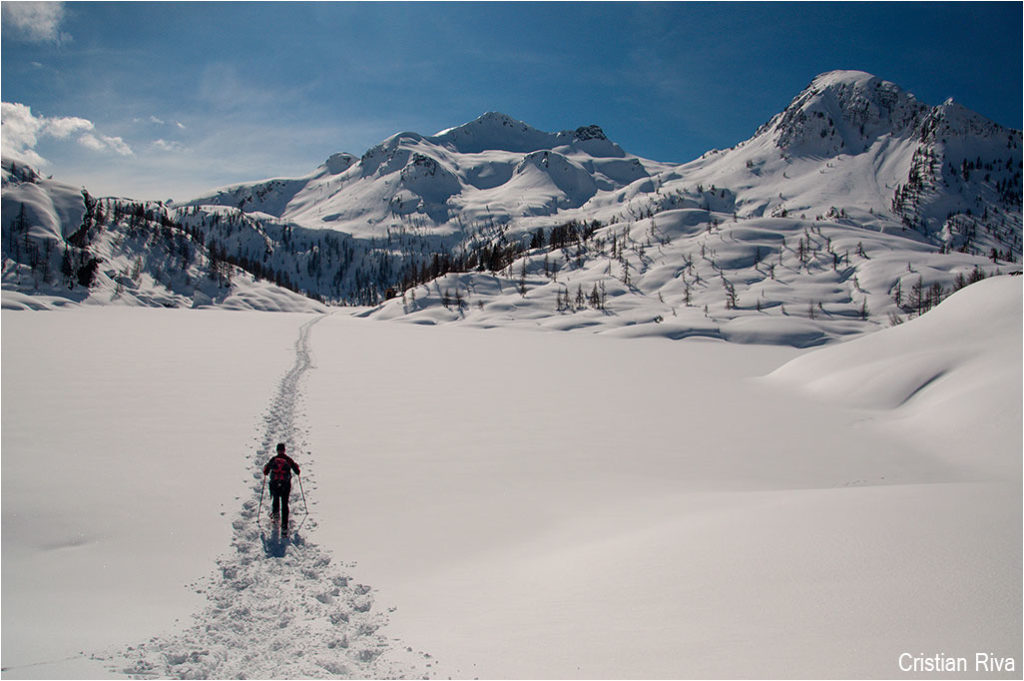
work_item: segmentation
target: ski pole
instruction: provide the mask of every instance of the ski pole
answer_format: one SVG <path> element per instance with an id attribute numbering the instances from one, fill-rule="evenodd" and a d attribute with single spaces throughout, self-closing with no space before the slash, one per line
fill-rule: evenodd
<path id="1" fill-rule="evenodd" d="M 305 522 L 308 517 L 308 505 L 305 498 L 304 491 L 301 480 L 301 475 L 297 475 L 299 482 L 300 487 L 300 491 L 302 495 L 304 506 L 304 510 L 305 512 L 304 517 L 298 528 L 296 528 L 296 533 L 300 529 Z"/>
<path id="2" fill-rule="evenodd" d="M 300 491 L 302 494 L 304 505 L 304 510 L 308 516 L 308 507 L 304 493 L 304 488 L 303 490 L 301 479 L 301 475 L 296 475 L 299 481 L 300 487 Z"/>
<path id="3" fill-rule="evenodd" d="M 259 506 L 257 516 L 257 522 L 258 528 L 262 530 L 260 519 L 261 518 L 262 502 L 263 495 L 266 482 L 266 474 L 263 477 L 263 483 L 261 486 L 261 491 L 260 495 Z"/>

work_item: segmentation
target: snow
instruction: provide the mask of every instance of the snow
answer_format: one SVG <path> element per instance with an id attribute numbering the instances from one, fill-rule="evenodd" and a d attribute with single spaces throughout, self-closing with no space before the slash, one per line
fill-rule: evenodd
<path id="1" fill-rule="evenodd" d="M 536 129 L 499 112 L 487 112 L 471 122 L 444 131 L 434 136 L 437 142 L 450 147 L 462 153 L 478 153 L 489 150 L 499 150 L 526 153 L 552 147 L 554 135 Z"/>
<path id="2" fill-rule="evenodd" d="M 632 156 L 606 137 L 597 125 L 554 133 L 544 132 L 504 114 L 491 111 L 468 123 L 427 136 L 412 132 L 398 132 L 365 152 L 360 160 L 348 154 L 336 154 L 317 170 L 301 178 L 266 180 L 227 187 L 189 201 L 185 206 L 242 206 L 248 213 L 262 212 L 305 228 L 340 230 L 359 237 L 378 237 L 416 227 L 428 227 L 433 232 L 445 235 L 472 225 L 525 216 L 548 216 L 566 208 L 579 208 L 598 191 L 618 190 L 637 180 L 673 166 Z"/>
<path id="3" fill-rule="evenodd" d="M 651 207 L 699 183 L 727 189 L 733 196 L 732 206 L 715 209 L 738 217 L 760 217 L 784 211 L 820 219 L 834 207 L 857 226 L 890 230 L 904 228 L 903 218 L 922 222 L 930 232 L 940 232 L 949 217 L 979 209 L 974 194 L 994 207 L 1002 198 L 994 188 L 1019 168 L 1019 131 L 1008 130 L 952 102 L 931 108 L 894 84 L 861 71 L 839 70 L 818 75 L 786 108 L 758 130 L 752 138 L 726 151 L 713 151 L 678 167 L 629 155 L 594 125 L 556 133 L 543 132 L 501 113 L 489 112 L 470 122 L 427 136 L 412 132 L 400 132 L 367 151 L 360 160 L 343 153 L 344 162 L 323 166 L 306 177 L 244 184 L 193 200 L 189 206 L 243 205 L 248 212 L 262 212 L 313 229 L 335 229 L 366 238 L 417 227 L 445 234 L 492 222 L 511 225 L 513 232 L 534 228 L 538 218 L 583 219 L 625 217 L 623 199 Z M 557 158 L 546 182 L 523 182 L 511 172 L 541 153 Z M 430 158 L 439 172 L 411 187 L 403 178 L 415 156 Z M 897 189 L 910 184 L 909 172 L 915 163 L 922 186 L 896 209 L 892 203 Z M 985 165 L 984 183 L 955 176 L 963 161 Z M 1009 210 L 1005 218 L 1019 227 L 1019 211 Z M 982 219 L 987 224 L 1001 224 L 994 214 Z M 991 244 L 977 243 L 984 256 Z M 1008 155 L 1013 163 L 1002 169 Z"/>
<path id="4" fill-rule="evenodd" d="M 326 303 L 383 304 L 369 314 L 416 323 L 561 329 L 618 336 L 713 337 L 740 342 L 814 346 L 885 328 L 922 310 L 910 302 L 910 291 L 919 284 L 930 304 L 971 278 L 1021 271 L 1020 135 L 952 102 L 930 108 L 894 84 L 857 70 L 823 73 L 747 141 L 678 166 L 627 155 L 595 125 L 550 134 L 494 111 L 433 136 L 400 131 L 359 157 L 338 153 L 305 176 L 234 185 L 182 206 L 102 204 L 104 223 L 85 231 L 87 246 L 72 252 L 77 263 L 64 262 L 60 234 L 75 233 L 82 218 L 79 191 L 4 166 L 4 213 L 27 206 L 29 230 L 5 224 L 3 289 L 49 296 L 30 302 L 15 296 L 4 304 L 15 307 L 44 307 L 83 301 L 85 289 L 68 290 L 90 274 L 90 257 L 101 262 L 85 303 L 325 311 L 322 305 L 253 280 L 274 281 Z M 586 237 L 551 238 L 569 225 L 586 226 Z M 68 206 L 67 215 L 38 209 L 45 201 Z M 461 273 L 424 281 L 449 268 Z"/>
<path id="5" fill-rule="evenodd" d="M 908 315 L 907 291 L 916 284 L 941 287 L 948 295 L 959 279 L 977 271 L 989 276 L 1019 271 L 1020 205 L 1003 188 L 1019 183 L 1019 132 L 1007 130 L 960 106 L 928 107 L 893 84 L 857 70 L 824 73 L 751 138 L 726 151 L 712 151 L 687 164 L 658 170 L 640 159 L 607 159 L 579 152 L 579 145 L 608 140 L 592 139 L 527 154 L 510 174 L 492 151 L 468 157 L 452 153 L 441 162 L 457 168 L 473 188 L 447 198 L 463 230 L 486 218 L 502 225 L 502 237 L 528 244 L 536 231 L 547 233 L 568 222 L 599 224 L 591 240 L 530 249 L 501 272 L 451 275 L 404 292 L 371 313 L 383 319 L 403 319 L 415 323 L 560 328 L 621 336 L 716 337 L 739 342 L 813 346 L 881 329 Z M 464 128 L 488 130 L 490 145 L 498 146 L 507 117 L 484 117 Z M 403 194 L 403 218 L 411 223 L 422 206 Z M 586 300 L 596 286 L 607 291 L 606 305 L 596 307 Z M 432 138 L 415 137 L 420 152 L 431 153 Z M 457 293 L 467 305 L 445 304 Z"/>
<path id="6" fill-rule="evenodd" d="M 250 448 L 255 420 L 268 401 L 269 377 L 282 373 L 290 363 L 289 351 L 301 316 L 95 307 L 46 313 L 3 311 L 2 436 L 3 462 L 3 665 L 17 675 L 104 677 L 109 674 L 101 664 L 27 668 L 22 666 L 104 649 L 114 642 L 134 643 L 143 631 L 152 636 L 185 620 L 203 601 L 185 585 L 205 577 L 231 537 L 230 521 L 245 490 L 238 459 Z"/>
<path id="7" fill-rule="evenodd" d="M 3 199 L 11 201 L 4 208 L 5 215 L 16 215 L 24 205 L 26 219 L 32 226 L 32 236 L 43 241 L 50 241 L 60 243 L 81 224 L 84 211 L 84 206 L 80 190 L 61 183 L 39 177 L 26 166 L 22 166 L 22 172 L 34 178 L 34 182 L 27 182 L 20 185 L 3 187 Z M 4 165 L 10 168 L 10 161 L 4 158 Z M 4 180 L 8 174 L 4 167 Z"/>
<path id="8" fill-rule="evenodd" d="M 897 677 L 899 654 L 998 655 L 1021 662 L 1021 279 L 1003 276 L 968 287 L 929 313 L 895 328 L 817 349 L 642 337 L 404 324 L 352 316 L 105 307 L 3 312 L 3 662 L 5 678 L 75 678 L 141 675 L 215 677 L 438 676 L 500 678 Z M 265 552 L 255 520 L 261 480 L 258 469 L 277 440 L 285 440 L 301 466 L 310 516 L 291 545 Z M 292 492 L 293 518 L 302 518 L 302 498 Z"/>
<path id="9" fill-rule="evenodd" d="M 160 230 L 160 219 L 169 217 L 164 205 L 149 204 L 150 217 L 144 228 L 121 216 L 92 229 L 87 255 L 98 260 L 94 282 L 88 287 L 69 288 L 60 263 L 74 241 L 67 238 L 81 228 L 86 211 L 83 191 L 36 175 L 23 165 L 15 175 L 11 162 L 5 159 L 3 173 L 4 250 L 2 304 L 4 309 L 49 309 L 80 304 L 177 307 L 219 307 L 224 309 L 299 312 L 325 311 L 325 306 L 305 296 L 257 278 L 237 267 L 226 267 L 226 281 L 215 281 L 210 275 L 212 266 L 208 251 L 181 231 Z M 14 218 L 23 212 L 34 251 L 44 267 L 31 267 L 17 253 L 15 241 L 30 240 L 14 233 Z M 99 210 L 109 215 L 116 212 L 114 201 L 98 201 Z M 250 241 L 266 249 L 265 237 L 257 234 Z"/>
<path id="10" fill-rule="evenodd" d="M 804 356 L 776 370 L 771 379 L 798 385 L 814 397 L 837 401 L 873 415 L 884 414 L 893 433 L 931 444 L 937 452 L 946 452 L 950 463 L 984 478 L 1012 479 L 1020 476 L 1021 437 L 1022 396 L 1019 392 L 992 390 L 992 386 L 1011 382 L 1022 375 L 1021 349 L 1024 345 L 1020 312 L 1023 306 L 1020 277 L 998 277 L 977 283 L 951 296 L 933 311 L 915 321 Z M 965 424 L 978 424 L 991 434 L 994 441 L 1007 444 L 1001 449 L 978 447 L 973 441 L 973 431 Z"/>
<path id="11" fill-rule="evenodd" d="M 184 206 L 99 201 L 5 160 L 3 172 L 3 677 L 487 677 L 491 678 L 896 677 L 900 655 L 1009 656 L 1024 665 L 1021 652 L 1022 296 L 1020 270 L 1020 136 L 952 102 L 930 108 L 896 86 L 858 70 L 822 74 L 749 140 L 677 167 L 631 156 L 593 126 L 550 134 L 496 112 L 432 136 L 398 132 L 359 157 L 338 153 L 305 176 L 231 185 Z M 293 536 L 284 544 L 261 519 L 262 463 L 282 440 L 304 468 L 293 492 Z M 544 238 L 494 272 L 473 266 L 400 291 L 401 268 L 413 259 L 530 242 Z M 920 317 L 922 292 L 985 276 Z M 371 308 L 333 308 L 269 282 L 276 280 L 328 299 L 388 300 Z M 571 224 L 578 236 L 555 240 Z"/>

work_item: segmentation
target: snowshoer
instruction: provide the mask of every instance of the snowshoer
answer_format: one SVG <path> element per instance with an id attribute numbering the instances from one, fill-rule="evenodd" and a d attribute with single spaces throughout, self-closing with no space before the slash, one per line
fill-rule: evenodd
<path id="1" fill-rule="evenodd" d="M 269 460 L 263 469 L 264 476 L 270 475 L 269 489 L 273 499 L 271 514 L 272 519 L 277 520 L 280 510 L 280 524 L 282 533 L 288 535 L 289 500 L 292 470 L 299 476 L 300 472 L 299 467 L 293 459 L 285 453 L 285 443 L 278 443 L 276 455 Z"/>

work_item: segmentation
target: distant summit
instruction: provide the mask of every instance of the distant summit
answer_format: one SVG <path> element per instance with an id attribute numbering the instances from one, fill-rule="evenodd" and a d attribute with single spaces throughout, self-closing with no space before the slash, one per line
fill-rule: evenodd
<path id="1" fill-rule="evenodd" d="M 526 153 L 553 146 L 550 135 L 500 112 L 488 112 L 468 123 L 443 131 L 432 138 L 436 143 L 447 146 L 461 153 L 478 153 L 489 150 L 500 150 Z"/>
<path id="2" fill-rule="evenodd" d="M 625 154 L 620 148 L 609 141 L 604 132 L 598 125 L 583 126 L 571 131 L 567 130 L 555 133 L 544 132 L 502 113 L 488 112 L 474 120 L 459 126 L 442 131 L 428 139 L 462 153 L 478 153 L 490 150 L 499 150 L 526 153 L 569 145 L 577 142 L 598 141 L 610 142 L 605 150 L 606 155 L 620 156 Z"/>
<path id="3" fill-rule="evenodd" d="M 488 112 L 469 122 L 428 136 L 409 131 L 396 133 L 366 151 L 360 158 L 344 153 L 332 155 L 322 166 L 303 178 L 282 178 L 229 186 L 188 202 L 193 206 L 231 206 L 250 213 L 263 213 L 304 226 L 332 229 L 360 236 L 380 234 L 382 224 L 404 229 L 407 222 L 414 222 L 423 228 L 450 231 L 452 221 L 465 225 L 484 220 L 507 220 L 529 216 L 552 215 L 563 209 L 579 207 L 599 193 L 619 189 L 672 166 L 632 156 L 608 138 L 600 126 L 593 124 L 558 132 L 545 132 L 500 112 Z"/>

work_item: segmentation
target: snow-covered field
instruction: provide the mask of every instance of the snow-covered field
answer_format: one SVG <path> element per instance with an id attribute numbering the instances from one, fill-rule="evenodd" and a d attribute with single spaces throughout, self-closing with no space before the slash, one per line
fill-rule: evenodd
<path id="1" fill-rule="evenodd" d="M 492 677 L 903 677 L 915 658 L 966 658 L 976 676 L 977 654 L 1014 659 L 1010 678 L 1021 674 L 1021 627 L 1021 279 L 1003 276 L 971 285 L 919 320 L 816 350 L 720 342 L 421 325 L 332 315 L 91 307 L 44 312 L 2 311 L 3 678 L 140 676 L 263 677 L 384 676 Z M 288 442 L 301 466 L 310 516 L 284 551 L 262 542 L 255 515 L 262 480 L 257 469 L 278 439 Z M 294 521 L 303 519 L 299 489 L 292 494 Z"/>

